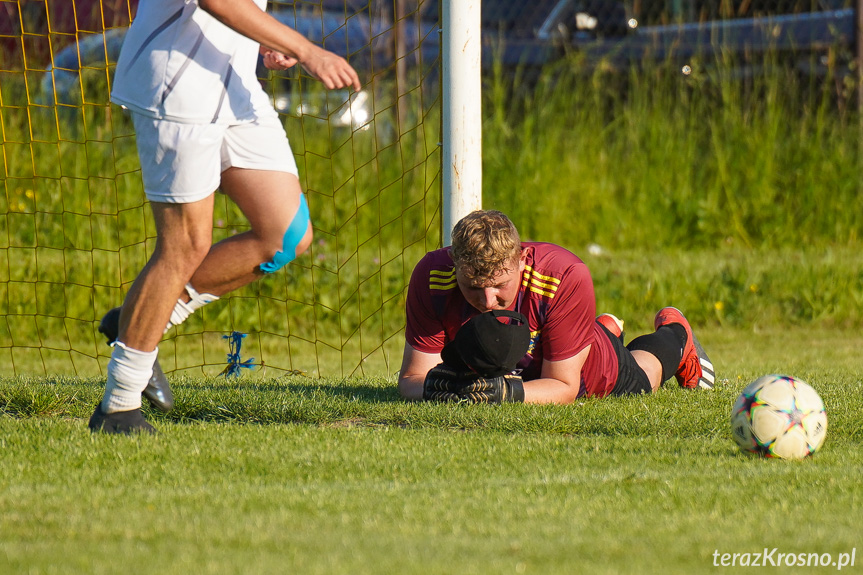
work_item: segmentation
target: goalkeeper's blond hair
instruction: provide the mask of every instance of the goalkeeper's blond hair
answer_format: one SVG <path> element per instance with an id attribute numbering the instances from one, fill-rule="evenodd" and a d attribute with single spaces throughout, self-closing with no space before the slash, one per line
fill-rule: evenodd
<path id="1" fill-rule="evenodd" d="M 456 266 L 469 281 L 484 283 L 490 281 L 499 274 L 516 268 L 521 254 L 521 240 L 516 227 L 506 215 L 497 210 L 475 210 L 457 222 L 452 231 L 452 243 L 450 254 Z"/>

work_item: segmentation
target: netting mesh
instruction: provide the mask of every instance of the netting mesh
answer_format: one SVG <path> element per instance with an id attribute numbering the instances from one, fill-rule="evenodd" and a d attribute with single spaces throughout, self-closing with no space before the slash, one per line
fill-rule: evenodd
<path id="1" fill-rule="evenodd" d="M 414 264 L 424 252 L 439 244 L 439 105 L 437 17 L 420 21 L 417 8 L 378 2 L 271 2 L 269 12 L 324 47 L 347 57 L 358 70 L 365 87 L 361 93 L 329 92 L 298 70 L 271 75 L 261 67 L 261 78 L 283 117 L 312 213 L 316 240 L 308 252 L 280 272 L 221 299 L 170 332 L 160 346 L 161 363 L 166 370 L 217 373 L 224 367 L 228 347 L 222 336 L 233 331 L 248 333 L 242 351 L 271 370 L 326 375 L 395 372 L 403 349 L 404 287 Z M 145 202 L 131 121 L 120 108 L 109 103 L 109 79 L 137 2 L 50 0 L 46 2 L 2 2 L 0 38 L 4 45 L 0 72 L 0 123 L 3 159 L 0 186 L 0 360 L 15 373 L 103 374 L 109 350 L 96 328 L 103 313 L 119 304 L 153 249 L 155 234 L 149 209 Z M 216 196 L 214 241 L 248 229 L 244 216 L 223 195 Z"/>
<path id="2" fill-rule="evenodd" d="M 228 351 L 223 335 L 236 331 L 248 334 L 243 351 L 276 372 L 297 371 L 319 375 L 392 373 L 398 368 L 403 344 L 404 290 L 415 261 L 440 243 L 440 8 L 438 0 L 299 0 L 269 3 L 270 13 L 317 43 L 344 56 L 357 68 L 365 87 L 361 93 L 327 92 L 300 71 L 260 73 L 285 123 L 312 212 L 316 240 L 308 252 L 281 272 L 223 298 L 168 334 L 161 346 L 161 363 L 165 370 L 219 373 Z M 144 197 L 131 122 L 121 109 L 109 103 L 109 80 L 127 28 L 135 12 L 136 0 L 0 0 L 0 305 L 0 360 L 14 373 L 102 374 L 109 350 L 95 328 L 104 312 L 118 304 L 153 249 L 154 228 Z M 746 56 L 769 45 L 802 52 L 806 64 L 806 51 L 840 46 L 850 54 L 855 43 L 856 17 L 850 0 L 483 0 L 484 67 L 539 67 L 579 54 L 595 62 L 620 56 L 626 61 L 718 50 Z M 244 217 L 224 196 L 216 196 L 214 241 L 248 229 Z"/>

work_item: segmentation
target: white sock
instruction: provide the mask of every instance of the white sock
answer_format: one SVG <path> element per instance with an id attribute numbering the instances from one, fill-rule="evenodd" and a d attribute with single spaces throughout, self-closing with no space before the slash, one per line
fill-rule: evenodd
<path id="1" fill-rule="evenodd" d="M 128 347 L 120 341 L 116 341 L 113 345 L 112 355 L 108 365 L 108 373 L 105 393 L 101 404 L 103 412 L 110 413 L 121 411 L 128 411 L 140 408 L 142 403 L 141 394 L 146 387 L 153 373 L 153 365 L 158 355 L 158 348 L 151 352 L 142 352 Z"/>
<path id="2" fill-rule="evenodd" d="M 205 293 L 201 294 L 196 291 L 190 283 L 187 283 L 185 287 L 187 293 L 190 297 L 190 301 L 186 302 L 179 298 L 173 311 L 169 322 L 165 330 L 167 332 L 171 327 L 180 325 L 193 313 L 205 305 L 219 299 L 219 297 L 214 295 Z"/>

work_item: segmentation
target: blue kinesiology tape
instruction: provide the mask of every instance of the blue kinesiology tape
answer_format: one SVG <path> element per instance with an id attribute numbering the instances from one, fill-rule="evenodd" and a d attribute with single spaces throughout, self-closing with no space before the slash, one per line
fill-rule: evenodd
<path id="1" fill-rule="evenodd" d="M 277 251 L 270 262 L 265 262 L 260 265 L 260 269 L 266 273 L 273 273 L 280 269 L 295 259 L 296 255 L 296 249 L 304 237 L 310 221 L 310 214 L 307 202 L 304 195 L 301 195 L 298 209 L 283 238 L 283 246 L 281 251 Z"/>

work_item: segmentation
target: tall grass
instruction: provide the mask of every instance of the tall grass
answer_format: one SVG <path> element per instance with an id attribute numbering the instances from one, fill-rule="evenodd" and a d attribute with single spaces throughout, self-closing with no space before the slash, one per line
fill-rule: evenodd
<path id="1" fill-rule="evenodd" d="M 488 78 L 484 95 L 484 205 L 510 214 L 525 238 L 560 243 L 586 258 L 594 273 L 600 308 L 623 315 L 636 328 L 661 305 L 676 304 L 697 320 L 733 326 L 813 322 L 857 326 L 863 324 L 863 260 L 858 255 L 861 211 L 858 114 L 843 104 L 850 98 L 839 75 L 813 80 L 767 56 L 754 73 L 727 59 L 693 63 L 691 75 L 662 63 L 623 70 L 588 63 L 575 56 L 552 65 L 535 79 L 499 73 Z M 374 118 L 366 130 L 340 130 L 330 127 L 325 115 L 284 118 L 312 209 L 316 240 L 310 251 L 277 275 L 252 285 L 206 309 L 162 344 L 169 370 L 221 365 L 226 349 L 220 335 L 234 329 L 251 334 L 246 351 L 271 367 L 310 373 L 394 372 L 401 357 L 404 289 L 415 262 L 439 241 L 439 108 L 419 89 L 401 97 L 412 102 L 407 116 L 400 116 L 389 84 L 382 80 L 374 86 Z M 143 196 L 131 124 L 119 109 L 108 105 L 104 71 L 85 75 L 78 106 L 45 106 L 34 74 L 3 72 L 0 81 L 3 162 L 0 166 L 0 339 L 0 354 L 16 371 L 100 373 L 106 350 L 94 328 L 104 311 L 117 304 L 151 252 L 154 231 Z M 245 219 L 221 195 L 216 204 L 214 240 L 245 230 Z"/>
<path id="2" fill-rule="evenodd" d="M 858 115 L 840 106 L 845 95 L 832 74 L 814 80 L 776 62 L 773 54 L 755 69 L 725 59 L 693 64 L 689 76 L 665 63 L 649 64 L 626 71 L 593 66 L 576 57 L 550 68 L 518 99 L 511 98 L 510 79 L 501 73 L 492 80 L 486 105 L 484 139 L 484 185 L 486 205 L 495 206 L 512 215 L 526 236 L 580 248 L 592 242 L 615 248 L 644 249 L 742 247 L 747 248 L 858 245 L 861 207 Z"/>
<path id="3" fill-rule="evenodd" d="M 382 86 L 371 122 L 354 130 L 333 128 L 326 119 L 331 110 L 285 119 L 313 215 L 315 242 L 310 250 L 279 275 L 253 284 L 193 320 L 181 333 L 199 334 L 195 364 L 223 363 L 223 344 L 218 345 L 219 353 L 207 352 L 201 333 L 209 329 L 221 333 L 235 329 L 257 335 L 248 345 L 250 354 L 260 358 L 262 348 L 269 351 L 268 365 L 317 373 L 321 362 L 339 372 L 363 371 L 369 362 L 392 371 L 391 361 L 401 350 L 400 332 L 403 325 L 403 288 L 416 260 L 439 242 L 437 207 L 439 121 L 434 107 L 420 106 L 417 113 L 396 118 L 395 105 L 384 98 L 390 91 Z M 0 273 L 0 311 L 7 319 L 0 327 L 0 343 L 11 365 L 36 363 L 47 373 L 54 357 L 80 353 L 88 374 L 98 369 L 95 324 L 107 309 L 118 304 L 151 252 L 154 232 L 141 185 L 133 133 L 129 119 L 119 108 L 109 105 L 106 84 L 84 74 L 79 106 L 45 106 L 22 76 L 6 72 L 0 90 L 5 162 L 0 173 L 4 201 L 0 210 Z M 245 219 L 234 205 L 221 196 L 216 200 L 214 241 L 248 229 Z M 183 369 L 189 363 L 181 360 L 172 367 Z"/>

